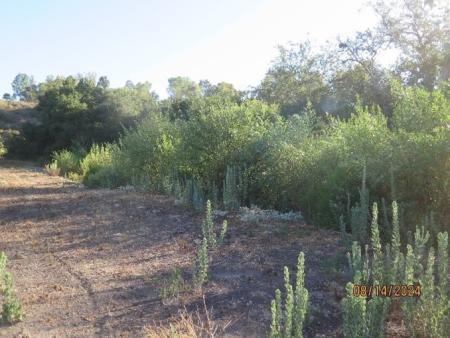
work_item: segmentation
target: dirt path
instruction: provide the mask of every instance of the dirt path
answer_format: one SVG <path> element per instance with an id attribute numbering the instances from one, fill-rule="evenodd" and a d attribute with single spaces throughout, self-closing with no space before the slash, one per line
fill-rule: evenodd
<path id="1" fill-rule="evenodd" d="M 52 177 L 35 168 L 20 163 L 0 161 L 0 249 L 7 253 L 17 292 L 23 303 L 26 316 L 24 321 L 15 325 L 0 327 L 0 337 L 144 337 L 146 326 L 175 317 L 181 307 L 193 311 L 202 304 L 201 295 L 188 292 L 175 301 L 163 302 L 160 298 L 160 287 L 175 266 L 181 268 L 186 281 L 192 277 L 197 243 L 200 233 L 201 217 L 181 207 L 175 207 L 172 198 L 120 190 L 87 190 L 59 177 Z M 252 337 L 264 336 L 270 323 L 269 307 L 275 288 L 282 288 L 282 265 L 293 267 L 299 250 L 305 251 L 307 259 L 307 285 L 311 294 L 311 314 L 307 331 L 307 337 L 323 337 L 338 336 L 340 317 L 338 302 L 342 296 L 340 249 L 336 234 L 300 224 L 244 224 L 234 215 L 229 215 L 230 230 L 225 245 L 214 253 L 211 262 L 211 280 L 205 289 L 207 307 L 212 308 L 215 321 L 220 324 L 229 323 L 221 336 Z"/>

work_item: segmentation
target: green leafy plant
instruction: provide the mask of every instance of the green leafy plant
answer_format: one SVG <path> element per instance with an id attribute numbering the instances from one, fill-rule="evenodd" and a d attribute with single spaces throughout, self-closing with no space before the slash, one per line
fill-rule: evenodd
<path id="1" fill-rule="evenodd" d="M 77 173 L 79 174 L 81 170 L 80 165 L 80 161 L 81 157 L 74 152 L 67 150 L 62 150 L 53 153 L 52 158 L 54 162 L 60 170 L 60 174 L 65 176 L 71 173 Z"/>

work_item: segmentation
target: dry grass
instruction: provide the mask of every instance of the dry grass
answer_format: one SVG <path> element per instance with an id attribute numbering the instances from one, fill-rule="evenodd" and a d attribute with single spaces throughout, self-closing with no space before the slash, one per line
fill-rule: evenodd
<path id="1" fill-rule="evenodd" d="M 180 313 L 178 318 L 174 321 L 165 325 L 164 324 L 147 327 L 146 332 L 148 338 L 215 338 L 219 328 L 218 325 L 213 322 L 212 317 L 212 311 L 207 309 L 205 298 L 203 294 L 203 313 L 202 315 L 198 309 L 194 314 L 191 314 L 185 309 Z M 226 328 L 222 328 L 223 331 Z"/>
<path id="2" fill-rule="evenodd" d="M 60 169 L 57 165 L 56 162 L 53 162 L 46 165 L 45 164 L 45 169 L 46 173 L 50 175 L 51 176 L 59 176 L 60 174 Z"/>
<path id="3" fill-rule="evenodd" d="M 0 98 L 0 109 L 6 110 L 25 109 L 31 109 L 35 107 L 37 102 L 14 101 L 1 100 Z"/>

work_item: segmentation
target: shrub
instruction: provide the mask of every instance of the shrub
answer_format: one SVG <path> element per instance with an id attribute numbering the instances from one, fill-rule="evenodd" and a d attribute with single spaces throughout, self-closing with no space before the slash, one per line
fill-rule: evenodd
<path id="1" fill-rule="evenodd" d="M 4 156 L 7 152 L 7 150 L 5 144 L 3 142 L 1 135 L 0 136 L 0 157 Z"/>
<path id="2" fill-rule="evenodd" d="M 2 316 L 2 320 L 7 323 L 13 323 L 22 320 L 24 316 L 21 303 L 15 294 L 13 290 L 13 281 L 12 276 L 10 272 L 6 271 L 7 257 L 4 252 L 0 252 L 0 291 L 3 295 Z"/>
<path id="3" fill-rule="evenodd" d="M 53 161 L 57 166 L 60 170 L 60 174 L 65 176 L 71 173 L 81 173 L 80 162 L 81 156 L 71 151 L 67 150 L 62 150 L 53 153 L 52 156 Z"/>
<path id="4" fill-rule="evenodd" d="M 109 187 L 118 187 L 123 181 L 123 177 L 120 172 L 114 167 L 113 158 L 113 153 L 117 151 L 117 147 L 111 144 L 99 145 L 94 144 L 87 155 L 81 160 L 80 166 L 82 174 L 82 183 L 89 187 L 98 187 L 102 186 Z"/>
<path id="5" fill-rule="evenodd" d="M 137 187 L 141 186 L 154 191 L 163 191 L 165 179 L 170 175 L 174 176 L 171 183 L 179 180 L 174 161 L 174 155 L 178 142 L 178 129 L 177 125 L 173 124 L 166 118 L 161 115 L 156 114 L 148 117 L 133 130 L 127 130 L 118 142 L 118 147 L 113 156 L 115 167 L 123 176 L 127 184 Z"/>

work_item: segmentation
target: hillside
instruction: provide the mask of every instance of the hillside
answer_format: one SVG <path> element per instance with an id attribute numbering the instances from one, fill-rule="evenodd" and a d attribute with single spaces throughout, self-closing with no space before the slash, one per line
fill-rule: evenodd
<path id="1" fill-rule="evenodd" d="M 39 112 L 35 109 L 36 105 L 36 102 L 32 102 L 10 101 L 0 100 L 0 130 L 19 130 L 21 126 L 25 123 L 32 123 L 37 124 L 39 120 L 38 121 Z"/>

